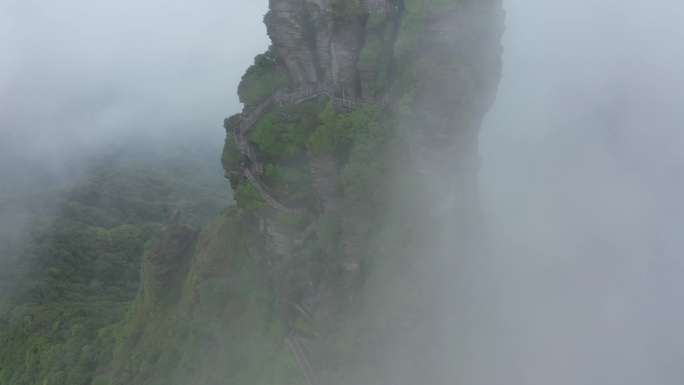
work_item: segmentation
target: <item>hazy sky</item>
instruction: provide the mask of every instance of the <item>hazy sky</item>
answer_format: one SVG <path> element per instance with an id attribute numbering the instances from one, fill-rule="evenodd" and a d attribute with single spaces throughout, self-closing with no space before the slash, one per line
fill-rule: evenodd
<path id="1" fill-rule="evenodd" d="M 668 0 L 649 2 L 635 0 L 505 0 L 508 11 L 504 61 L 504 74 L 496 105 L 487 118 L 481 135 L 482 171 L 480 177 L 496 257 L 482 264 L 488 286 L 500 294 L 500 303 L 491 305 L 496 313 L 499 338 L 492 351 L 484 352 L 480 375 L 493 366 L 508 384 L 622 384 L 678 384 L 684 382 L 684 244 L 681 232 L 684 227 L 684 129 L 684 2 Z"/>
<path id="2" fill-rule="evenodd" d="M 0 132 L 5 158 L 9 152 L 29 152 L 38 157 L 61 157 L 63 149 L 82 151 L 86 148 L 95 149 L 117 138 L 139 135 L 143 132 L 190 133 L 213 138 L 221 144 L 224 136 L 222 119 L 240 110 L 235 90 L 240 77 L 255 56 L 269 45 L 262 20 L 268 1 L 209 0 L 188 1 L 134 0 L 100 1 L 78 0 L 0 0 Z M 6 148 L 9 142 L 15 147 L 14 151 Z"/>

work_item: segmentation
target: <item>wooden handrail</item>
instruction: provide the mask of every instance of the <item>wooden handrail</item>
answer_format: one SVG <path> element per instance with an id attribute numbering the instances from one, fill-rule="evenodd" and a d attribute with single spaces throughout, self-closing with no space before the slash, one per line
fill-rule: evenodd
<path id="1" fill-rule="evenodd" d="M 295 244 L 300 246 L 304 244 L 304 242 L 311 234 L 317 230 L 317 222 L 315 218 L 316 217 L 314 217 L 304 230 L 300 233 L 295 236 L 294 244 L 295 242 Z"/>

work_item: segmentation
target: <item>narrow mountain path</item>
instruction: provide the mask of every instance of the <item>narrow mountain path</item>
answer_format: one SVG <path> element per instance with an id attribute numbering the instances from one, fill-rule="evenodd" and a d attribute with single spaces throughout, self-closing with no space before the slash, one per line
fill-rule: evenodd
<path id="1" fill-rule="evenodd" d="M 237 149 L 251 161 L 251 167 L 243 169 L 243 174 L 257 190 L 263 199 L 272 207 L 278 211 L 292 215 L 305 215 L 311 220 L 303 231 L 296 235 L 294 241 L 296 245 L 302 246 L 307 238 L 317 230 L 317 223 L 316 216 L 305 207 L 297 208 L 291 208 L 275 199 L 269 192 L 265 183 L 257 176 L 263 174 L 264 166 L 260 161 L 257 150 L 249 144 L 245 136 L 256 123 L 260 119 L 272 108 L 283 103 L 297 103 L 323 95 L 329 98 L 333 106 L 352 110 L 359 109 L 369 104 L 375 104 L 382 109 L 390 102 L 390 95 L 387 91 L 384 96 L 378 100 L 369 100 L 344 96 L 340 97 L 335 96 L 335 88 L 327 84 L 316 84 L 293 90 L 286 88 L 280 89 L 261 103 L 245 117 L 241 123 L 234 127 L 234 131 Z M 318 380 L 300 344 L 302 338 L 298 336 L 286 337 L 286 343 L 290 348 L 310 385 L 318 385 Z M 364 14 L 398 12 L 398 7 L 390 4 L 388 0 L 362 0 L 360 4 Z M 321 300 L 317 295 L 306 299 L 302 306 L 293 304 L 309 323 L 314 323 L 312 312 L 314 304 Z M 343 263 L 343 269 L 357 275 L 360 269 L 358 263 Z M 249 254 L 257 260 L 261 259 L 254 250 L 249 249 Z M 334 49 L 333 50 L 333 67 L 337 66 Z M 285 8 L 278 11 L 287 11 Z"/>
<path id="2" fill-rule="evenodd" d="M 306 208 L 291 208 L 275 199 L 269 192 L 264 182 L 257 176 L 263 173 L 264 166 L 259 160 L 258 151 L 245 139 L 245 134 L 272 108 L 283 103 L 297 103 L 323 95 L 328 96 L 334 106 L 349 109 L 359 109 L 371 103 L 378 104 L 379 108 L 384 108 L 390 100 L 387 92 L 379 101 L 348 97 L 336 97 L 332 86 L 325 84 L 307 86 L 292 90 L 286 88 L 278 90 L 249 113 L 241 123 L 234 127 L 236 146 L 238 150 L 253 162 L 251 167 L 243 169 L 243 174 L 254 186 L 262 197 L 276 210 L 291 215 L 306 215 L 312 220 L 302 232 L 296 235 L 294 243 L 301 246 L 304 242 L 316 229 L 316 223 L 315 216 Z"/>

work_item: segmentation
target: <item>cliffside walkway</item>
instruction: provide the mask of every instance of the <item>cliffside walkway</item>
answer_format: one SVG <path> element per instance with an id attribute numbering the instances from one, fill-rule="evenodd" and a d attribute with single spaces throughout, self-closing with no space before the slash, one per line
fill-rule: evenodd
<path id="1" fill-rule="evenodd" d="M 250 169 L 243 169 L 244 174 L 251 183 L 253 184 L 260 194 L 272 207 L 281 212 L 292 215 L 302 215 L 313 216 L 306 208 L 290 208 L 282 204 L 273 198 L 268 192 L 263 184 Z"/>
<path id="2" fill-rule="evenodd" d="M 359 109 L 369 104 L 374 103 L 383 108 L 389 103 L 389 94 L 387 93 L 379 100 L 370 100 L 348 97 L 336 97 L 333 86 L 325 84 L 320 84 L 313 86 L 307 86 L 292 90 L 286 88 L 280 89 L 261 103 L 252 111 L 246 117 L 243 121 L 234 127 L 235 140 L 237 149 L 251 160 L 252 164 L 250 168 L 243 169 L 243 174 L 254 186 L 262 197 L 275 209 L 281 212 L 292 215 L 307 215 L 311 220 L 304 230 L 295 236 L 294 244 L 301 246 L 304 242 L 317 229 L 317 223 L 313 214 L 307 208 L 290 208 L 276 200 L 268 191 L 265 185 L 258 176 L 263 173 L 263 165 L 259 160 L 257 150 L 249 144 L 244 135 L 272 108 L 276 105 L 284 103 L 297 103 L 323 95 L 328 96 L 334 106 L 349 109 Z"/>
<path id="3" fill-rule="evenodd" d="M 318 385 L 318 380 L 306 357 L 302 348 L 298 336 L 286 338 L 286 342 L 292 351 L 296 358 L 309 384 L 310 385 Z"/>

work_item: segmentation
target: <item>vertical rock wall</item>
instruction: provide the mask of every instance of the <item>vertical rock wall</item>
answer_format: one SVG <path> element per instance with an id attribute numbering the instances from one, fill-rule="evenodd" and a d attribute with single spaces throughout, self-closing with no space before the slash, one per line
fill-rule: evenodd
<path id="1" fill-rule="evenodd" d="M 264 20 L 267 27 L 267 32 L 276 48 L 277 53 L 283 61 L 293 79 L 300 83 L 309 84 L 318 83 L 318 76 L 317 65 L 310 28 L 308 24 L 310 20 L 309 11 L 302 0 L 269 0 L 270 9 Z"/>
<path id="2" fill-rule="evenodd" d="M 301 131 L 292 129 L 288 134 L 311 135 L 295 156 L 282 156 L 282 167 L 305 173 L 303 165 L 308 156 L 310 181 L 301 182 L 284 195 L 307 207 L 308 216 L 276 216 L 271 208 L 264 209 L 263 232 L 268 253 L 285 257 L 272 264 L 274 275 L 282 277 L 278 292 L 285 314 L 307 297 L 319 299 L 316 313 L 308 321 L 317 334 L 321 328 L 331 347 L 337 338 L 359 338 L 360 354 L 351 347 L 342 360 L 319 360 L 316 364 L 340 383 L 386 383 L 389 377 L 394 384 L 440 384 L 453 376 L 453 365 L 448 362 L 452 347 L 459 344 L 458 336 L 447 338 L 450 328 L 464 320 L 454 317 L 445 321 L 444 314 L 466 307 L 459 300 L 463 290 L 455 285 L 468 273 L 464 261 L 480 257 L 477 222 L 470 213 L 477 211 L 478 136 L 481 122 L 494 100 L 501 71 L 501 39 L 504 15 L 500 0 L 416 0 L 392 1 L 399 12 L 369 15 L 357 8 L 362 3 L 352 0 L 270 0 L 270 12 L 264 20 L 278 56 L 297 85 L 333 85 L 337 96 L 376 98 L 389 89 L 391 100 L 388 108 L 379 112 L 368 109 L 357 115 L 338 112 L 325 121 L 322 111 L 279 112 L 287 120 L 289 114 L 302 116 Z M 355 320 L 347 319 L 350 334 L 336 334 L 336 326 L 349 303 L 357 306 L 364 301 L 373 304 L 363 310 L 375 321 L 352 332 Z M 355 370 L 368 364 L 368 356 L 378 360 L 377 372 L 387 369 L 382 380 L 359 381 Z M 307 223 L 319 225 L 318 242 L 293 242 L 312 214 L 327 214 Z M 288 190 L 286 178 L 273 177 L 269 182 L 274 191 Z M 304 154 L 304 146 L 317 153 Z M 329 131 L 318 131 L 323 123 Z"/>
<path id="3" fill-rule="evenodd" d="M 357 65 L 360 39 L 363 32 L 363 27 L 358 19 L 344 24 L 333 26 L 331 33 L 331 53 L 333 60 L 333 77 L 335 86 L 348 96 L 357 96 L 358 92 L 357 84 L 358 80 L 356 65 Z"/>
<path id="4" fill-rule="evenodd" d="M 332 84 L 341 92 L 349 96 L 358 95 L 358 77 L 356 67 L 363 29 L 359 18 L 353 18 L 342 24 L 332 22 L 333 9 L 330 0 L 269 0 L 270 10 L 265 19 L 268 34 L 292 77 L 299 83 L 306 84 L 321 83 Z"/>
<path id="5" fill-rule="evenodd" d="M 482 120 L 493 103 L 501 72 L 502 39 L 504 14 L 499 1 L 491 1 L 476 5 L 460 5 L 447 12 L 408 15 L 406 22 L 413 28 L 403 28 L 399 38 L 412 42 L 416 48 L 412 51 L 404 50 L 398 56 L 398 70 L 404 78 L 412 78 L 411 92 L 400 96 L 401 116 L 400 122 L 412 157 L 413 169 L 427 179 L 429 199 L 441 205 L 449 192 L 456 190 L 463 196 L 476 197 L 476 176 L 479 168 L 478 137 Z M 424 34 L 418 34 L 415 30 L 423 30 Z"/>

